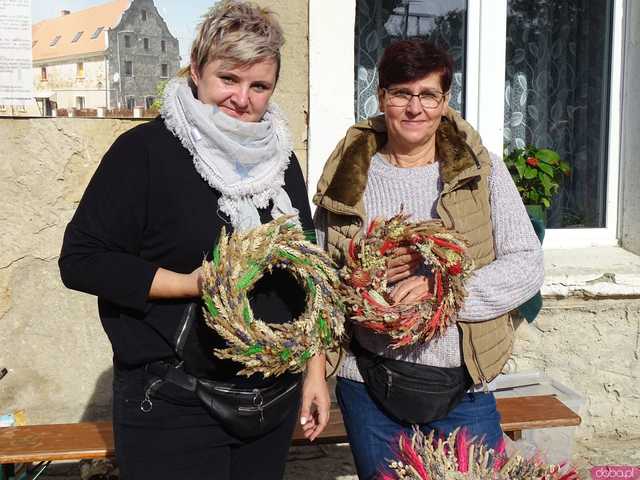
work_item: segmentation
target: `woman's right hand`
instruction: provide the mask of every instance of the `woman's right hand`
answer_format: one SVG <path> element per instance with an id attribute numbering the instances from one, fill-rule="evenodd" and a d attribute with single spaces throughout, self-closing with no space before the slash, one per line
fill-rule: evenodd
<path id="1" fill-rule="evenodd" d="M 411 304 L 425 300 L 431 296 L 432 282 L 429 277 L 422 275 L 413 275 L 397 283 L 390 293 L 391 298 L 395 304 Z"/>
<path id="2" fill-rule="evenodd" d="M 387 281 L 390 283 L 396 283 L 415 275 L 423 260 L 421 255 L 414 249 L 406 247 L 399 247 L 393 250 L 387 263 Z"/>
<path id="3" fill-rule="evenodd" d="M 202 289 L 202 265 L 188 274 L 182 274 L 169 270 L 160 267 L 156 272 L 149 292 L 148 299 L 155 299 L 184 298 L 196 298 L 200 297 Z"/>

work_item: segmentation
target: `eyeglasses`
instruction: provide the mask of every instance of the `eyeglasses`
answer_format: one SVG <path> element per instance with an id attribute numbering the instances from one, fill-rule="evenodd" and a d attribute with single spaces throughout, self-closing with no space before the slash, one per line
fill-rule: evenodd
<path id="1" fill-rule="evenodd" d="M 448 93 L 438 92 L 424 92 L 417 94 L 413 94 L 404 90 L 386 89 L 384 89 L 388 96 L 389 105 L 396 107 L 406 107 L 411 101 L 413 97 L 418 97 L 420 103 L 424 109 L 434 109 L 440 106 Z"/>

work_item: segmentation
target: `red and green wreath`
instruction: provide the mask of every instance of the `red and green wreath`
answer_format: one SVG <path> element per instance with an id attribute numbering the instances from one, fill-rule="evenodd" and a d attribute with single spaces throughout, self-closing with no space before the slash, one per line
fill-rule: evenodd
<path id="1" fill-rule="evenodd" d="M 401 213 L 387 220 L 376 219 L 371 222 L 365 235 L 359 240 L 351 240 L 347 264 L 341 270 L 343 300 L 348 308 L 351 320 L 360 326 L 391 337 L 391 347 L 396 348 L 426 341 L 443 332 L 455 319 L 455 315 L 463 305 L 466 292 L 463 284 L 474 268 L 473 263 L 468 255 L 466 241 L 458 233 L 446 229 L 440 221 L 433 221 L 416 223 L 408 221 L 409 215 Z M 407 247 L 419 253 L 424 262 L 423 274 L 430 276 L 430 288 L 428 294 L 413 303 L 393 303 L 390 296 L 393 285 L 389 284 L 386 274 L 388 260 L 397 247 Z"/>

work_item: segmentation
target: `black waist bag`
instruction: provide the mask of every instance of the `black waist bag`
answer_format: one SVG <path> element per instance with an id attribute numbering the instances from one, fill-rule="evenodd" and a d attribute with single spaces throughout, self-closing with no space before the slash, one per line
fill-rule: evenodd
<path id="1" fill-rule="evenodd" d="M 146 370 L 164 381 L 193 392 L 209 411 L 221 424 L 226 431 L 235 437 L 243 440 L 263 435 L 277 428 L 299 405 L 301 382 L 301 375 L 286 373 L 274 379 L 270 384 L 256 388 L 248 388 L 231 383 L 196 377 L 185 371 L 185 363 L 181 359 L 184 340 L 197 314 L 197 304 L 191 303 L 186 308 L 176 338 L 176 348 L 177 362 L 158 361 L 146 365 Z"/>
<path id="2" fill-rule="evenodd" d="M 449 368 L 421 365 L 405 361 L 390 359 L 377 355 L 363 348 L 353 337 L 350 348 L 356 357 L 357 365 L 370 396 L 385 413 L 398 422 L 405 424 L 422 424 L 445 418 L 448 414 L 462 399 L 472 382 L 464 366 Z"/>

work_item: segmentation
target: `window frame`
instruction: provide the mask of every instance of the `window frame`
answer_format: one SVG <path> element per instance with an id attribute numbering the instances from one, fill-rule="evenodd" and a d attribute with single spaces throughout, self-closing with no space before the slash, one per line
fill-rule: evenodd
<path id="1" fill-rule="evenodd" d="M 162 39 L 161 42 L 161 53 L 166 53 L 167 50 L 166 45 L 166 40 Z"/>
<path id="2" fill-rule="evenodd" d="M 143 48 L 145 51 L 149 51 L 150 49 L 150 42 L 149 38 L 145 37 L 143 39 Z"/>
<path id="3" fill-rule="evenodd" d="M 334 146 L 354 120 L 354 48 L 344 49 L 347 39 L 354 44 L 356 0 L 309 0 L 309 105 L 310 115 L 308 137 L 308 171 L 309 199 L 313 196 L 325 162 Z M 507 0 L 468 0 L 465 95 L 466 119 L 479 131 L 488 150 L 501 155 L 503 148 Z M 619 183 L 621 130 L 623 41 L 624 25 L 624 0 L 614 0 L 613 29 L 609 99 L 609 117 L 606 216 L 606 226 L 602 228 L 564 229 L 547 229 L 544 242 L 545 249 L 619 245 Z M 336 10 L 344 13 L 335 17 Z M 489 51 L 492 55 L 480 55 Z M 335 51 L 343 52 L 338 57 Z M 331 23 L 331 30 L 325 27 Z"/>
<path id="4" fill-rule="evenodd" d="M 164 79 L 169 77 L 169 71 L 168 67 L 169 67 L 168 63 L 161 63 L 161 67 L 160 78 L 162 78 Z M 166 71 L 166 72 L 164 71 L 165 69 Z"/>
<path id="5" fill-rule="evenodd" d="M 47 66 L 41 66 L 40 75 L 40 81 L 44 82 L 47 81 L 48 81 L 48 77 Z"/>
<path id="6" fill-rule="evenodd" d="M 76 78 L 79 79 L 84 79 L 85 77 L 84 62 L 76 62 Z"/>
<path id="7" fill-rule="evenodd" d="M 133 61 L 131 60 L 124 60 L 124 76 L 129 77 L 133 77 Z M 127 67 L 129 66 L 130 68 Z"/>

